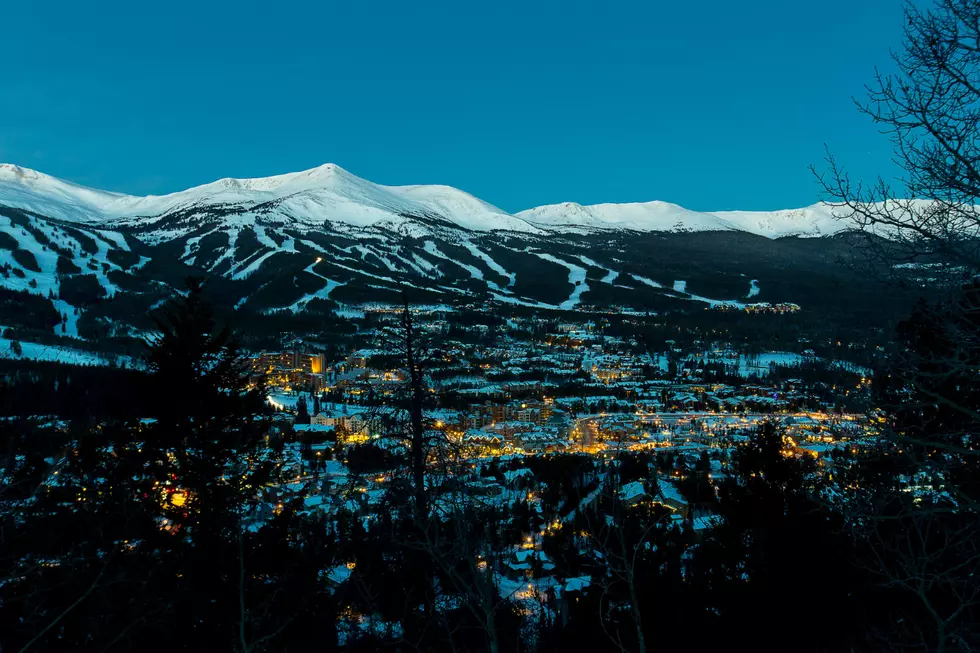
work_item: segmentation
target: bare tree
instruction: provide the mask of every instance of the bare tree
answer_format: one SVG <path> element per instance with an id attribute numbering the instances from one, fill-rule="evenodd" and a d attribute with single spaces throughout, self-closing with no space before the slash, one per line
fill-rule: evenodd
<path id="1" fill-rule="evenodd" d="M 634 624 L 637 653 L 646 653 L 647 647 L 644 626 L 644 606 L 640 599 L 640 586 L 645 580 L 643 573 L 644 564 L 652 549 L 651 537 L 657 530 L 658 521 L 647 508 L 630 508 L 624 504 L 617 459 L 610 467 L 608 479 L 598 498 L 609 505 L 602 518 L 594 521 L 587 515 L 592 544 L 601 554 L 607 573 L 600 581 L 603 591 L 603 599 L 613 594 L 625 597 L 625 610 Z M 607 637 L 624 653 L 629 651 L 617 627 L 612 633 L 606 626 L 607 617 L 601 614 L 600 621 Z"/>
<path id="2" fill-rule="evenodd" d="M 881 646 L 900 649 L 913 642 L 917 651 L 975 650 L 978 634 L 973 627 L 978 607 L 977 572 L 980 568 L 977 522 L 978 433 L 980 429 L 980 398 L 974 390 L 980 366 L 980 220 L 980 17 L 980 0 L 939 0 L 928 10 L 907 2 L 904 11 L 905 31 L 902 51 L 893 54 L 894 73 L 877 72 L 865 99 L 855 103 L 890 139 L 901 176 L 893 182 L 880 177 L 872 183 L 854 182 L 831 154 L 826 172 L 815 172 L 841 218 L 854 226 L 869 260 L 905 281 L 942 290 L 938 299 L 919 305 L 909 320 L 900 325 L 898 339 L 876 379 L 876 396 L 887 417 L 881 425 L 889 447 L 877 461 L 902 479 L 882 493 L 852 499 L 848 508 L 862 564 L 887 588 L 912 598 L 918 616 L 906 615 L 880 634 Z"/>
<path id="3" fill-rule="evenodd" d="M 892 141 L 895 161 L 904 174 L 893 183 L 881 177 L 871 183 L 855 182 L 830 154 L 827 172 L 814 171 L 842 219 L 849 222 L 863 234 L 866 251 L 881 262 L 893 265 L 904 263 L 941 265 L 952 279 L 969 278 L 980 272 L 980 208 L 976 204 L 980 191 L 980 6 L 976 0 L 939 0 L 935 10 L 923 10 L 910 2 L 906 4 L 904 50 L 892 55 L 897 70 L 893 73 L 876 72 L 875 82 L 867 87 L 867 98 L 855 102 Z"/>
<path id="4" fill-rule="evenodd" d="M 430 512 L 430 500 L 426 482 L 427 467 L 445 441 L 433 428 L 436 421 L 426 414 L 432 399 L 426 372 L 440 352 L 417 326 L 407 294 L 403 292 L 403 305 L 396 324 L 380 329 L 379 340 L 384 356 L 392 360 L 405 380 L 391 395 L 384 398 L 375 409 L 375 417 L 386 423 L 386 437 L 406 442 L 410 462 L 409 467 L 414 506 L 414 517 L 419 527 L 424 528 Z"/>

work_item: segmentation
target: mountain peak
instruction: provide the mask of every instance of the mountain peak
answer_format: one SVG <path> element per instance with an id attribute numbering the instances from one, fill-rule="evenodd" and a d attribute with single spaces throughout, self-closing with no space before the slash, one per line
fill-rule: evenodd
<path id="1" fill-rule="evenodd" d="M 265 177 L 247 178 L 224 178 L 180 192 L 198 191 L 202 192 L 228 190 L 243 191 L 272 191 L 287 187 L 294 191 L 320 187 L 335 181 L 343 182 L 361 179 L 332 163 L 327 163 L 317 167 L 297 172 L 287 173 Z"/>
<path id="2" fill-rule="evenodd" d="M 22 182 L 35 181 L 43 178 L 54 179 L 37 171 L 14 164 L 8 163 L 0 163 L 0 181 L 18 181 Z"/>
<path id="3" fill-rule="evenodd" d="M 545 205 L 512 215 L 459 189 L 441 185 L 383 186 L 357 176 L 332 162 L 301 171 L 259 178 L 226 178 L 167 195 L 139 197 L 87 188 L 9 162 L 0 164 L 0 204 L 31 211 L 40 215 L 93 224 L 120 219 L 150 219 L 178 209 L 192 215 L 199 206 L 234 206 L 239 214 L 275 199 L 287 220 L 318 226 L 328 221 L 364 227 L 380 224 L 398 225 L 417 217 L 436 217 L 465 230 L 483 232 L 501 230 L 529 233 L 540 233 L 571 230 L 581 232 L 616 231 L 743 231 L 772 238 L 788 235 L 828 235 L 846 228 L 825 204 L 784 211 L 750 212 L 746 211 L 698 212 L 664 201 L 584 205 L 574 202 Z"/>

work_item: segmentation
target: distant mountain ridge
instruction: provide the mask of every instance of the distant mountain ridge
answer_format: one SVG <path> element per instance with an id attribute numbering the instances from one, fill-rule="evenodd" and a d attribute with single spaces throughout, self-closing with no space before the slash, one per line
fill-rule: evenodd
<path id="1" fill-rule="evenodd" d="M 0 204 L 71 222 L 112 228 L 116 222 L 135 227 L 148 220 L 181 211 L 215 207 L 233 207 L 240 212 L 278 213 L 283 221 L 312 226 L 331 221 L 358 227 L 381 225 L 404 228 L 407 215 L 444 222 L 447 227 L 479 232 L 506 231 L 529 234 L 610 231 L 672 232 L 677 231 L 741 231 L 771 238 L 790 236 L 830 236 L 850 226 L 834 217 L 834 208 L 825 204 L 790 210 L 700 212 L 662 201 L 639 203 L 608 203 L 586 206 L 569 202 L 538 207 L 511 214 L 456 188 L 438 185 L 383 186 L 358 177 L 331 163 L 305 171 L 252 179 L 224 179 L 167 195 L 140 197 L 88 188 L 16 165 L 0 163 Z"/>
<path id="2" fill-rule="evenodd" d="M 364 305 L 401 302 L 406 292 L 413 303 L 452 307 L 499 305 L 501 310 L 594 311 L 661 313 L 712 310 L 771 310 L 775 305 L 798 304 L 810 310 L 839 309 L 843 301 L 868 306 L 863 280 L 840 261 L 854 256 L 845 227 L 825 205 L 775 212 L 697 212 L 664 202 L 583 206 L 567 202 L 511 214 L 453 187 L 431 185 L 385 186 L 372 183 L 331 164 L 301 172 L 256 179 L 224 179 L 168 195 L 141 197 L 92 189 L 17 166 L 0 163 L 0 327 L 92 340 L 133 337 L 154 326 L 148 315 L 179 290 L 188 276 L 204 276 L 227 314 L 266 321 L 356 319 Z"/>

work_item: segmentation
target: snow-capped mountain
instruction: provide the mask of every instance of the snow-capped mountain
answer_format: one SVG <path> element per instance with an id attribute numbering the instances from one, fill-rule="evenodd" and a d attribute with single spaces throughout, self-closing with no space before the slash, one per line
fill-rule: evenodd
<path id="1" fill-rule="evenodd" d="M 794 235 L 831 235 L 848 226 L 834 217 L 832 207 L 820 204 L 801 209 L 765 212 L 738 211 L 698 212 L 665 202 L 582 205 L 569 202 L 533 208 L 513 215 L 456 188 L 434 185 L 384 186 L 362 179 L 331 163 L 306 171 L 253 179 L 224 179 L 168 195 L 140 197 L 92 189 L 13 165 L 0 163 L 0 204 L 63 220 L 107 227 L 118 222 L 137 227 L 176 212 L 192 213 L 219 207 L 234 207 L 238 213 L 279 214 L 281 221 L 313 226 L 334 222 L 363 228 L 382 224 L 402 228 L 412 217 L 442 221 L 448 226 L 477 232 L 500 231 L 535 234 L 548 232 L 626 230 L 650 232 L 673 231 L 743 231 L 772 238 Z"/>
<path id="2" fill-rule="evenodd" d="M 139 197 L 91 189 L 10 164 L 0 164 L 0 204 L 63 220 L 108 226 L 118 223 L 138 226 L 175 212 L 205 211 L 217 207 L 233 207 L 240 213 L 279 214 L 284 221 L 313 226 L 335 221 L 357 227 L 367 227 L 386 223 L 393 227 L 403 225 L 410 216 L 446 221 L 449 225 L 475 231 L 509 230 L 526 233 L 543 233 L 540 229 L 462 191 L 446 186 L 384 186 L 372 183 L 331 164 L 300 172 L 255 179 L 224 179 L 168 195 Z"/>
<path id="3" fill-rule="evenodd" d="M 146 316 L 191 275 L 205 275 L 228 309 L 265 314 L 357 315 L 357 304 L 398 301 L 405 290 L 415 301 L 443 305 L 500 303 L 529 309 L 578 310 L 584 306 L 612 306 L 652 311 L 725 306 L 737 308 L 755 302 L 806 302 L 787 281 L 788 268 L 805 272 L 808 288 L 819 288 L 818 277 L 839 275 L 837 239 L 818 238 L 803 244 L 787 235 L 823 236 L 842 230 L 828 208 L 820 205 L 794 211 L 705 213 L 662 202 L 584 206 L 566 203 L 510 214 L 454 187 L 432 185 L 386 186 L 375 184 L 330 164 L 306 171 L 256 179 L 225 179 L 167 195 L 140 197 L 87 188 L 28 169 L 0 164 L 0 306 L 6 307 L 0 328 L 18 325 L 71 337 L 112 337 L 148 326 Z"/>
<path id="4" fill-rule="evenodd" d="M 806 208 L 764 212 L 742 211 L 696 212 L 674 204 L 658 201 L 642 203 L 609 203 L 585 206 L 575 203 L 565 203 L 543 206 L 520 212 L 515 215 L 537 226 L 548 229 L 570 229 L 581 232 L 603 231 L 613 229 L 654 232 L 713 231 L 741 231 L 771 238 L 790 236 L 815 236 L 832 235 L 848 228 L 847 223 L 835 217 L 833 208 L 825 204 L 817 204 Z"/>

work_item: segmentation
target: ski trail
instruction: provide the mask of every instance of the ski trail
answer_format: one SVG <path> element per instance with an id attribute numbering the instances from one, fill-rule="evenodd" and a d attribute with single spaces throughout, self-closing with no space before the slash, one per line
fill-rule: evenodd
<path id="1" fill-rule="evenodd" d="M 455 260 L 441 252 L 433 241 L 425 241 L 424 251 L 435 257 L 448 261 L 467 271 L 473 279 L 484 281 L 489 288 L 493 291 L 502 292 L 507 292 L 494 282 L 486 279 L 482 270 L 471 265 Z"/>
<path id="2" fill-rule="evenodd" d="M 233 228 L 226 231 L 229 241 L 225 251 L 216 259 L 209 269 L 212 272 L 219 264 L 228 259 L 231 259 L 232 263 L 232 270 L 235 268 L 234 257 L 236 251 L 237 241 L 240 231 L 241 230 Z"/>
<path id="3" fill-rule="evenodd" d="M 588 257 L 583 255 L 577 257 L 587 265 L 606 271 L 607 275 L 600 280 L 603 283 L 613 285 L 619 274 L 619 272 L 599 264 L 595 261 Z"/>
<path id="4" fill-rule="evenodd" d="M 651 287 L 659 289 L 663 289 L 663 286 L 659 283 L 652 280 L 646 277 L 634 274 L 630 274 L 635 280 L 640 282 Z"/>
<path id="5" fill-rule="evenodd" d="M 265 227 L 255 224 L 252 225 L 252 230 L 260 244 L 275 250 L 279 250 L 280 246 L 267 234 Z"/>
<path id="6" fill-rule="evenodd" d="M 465 241 L 463 245 L 471 254 L 485 262 L 491 270 L 509 279 L 506 289 L 512 288 L 516 282 L 516 274 L 507 271 L 491 257 L 480 249 L 470 241 Z"/>
<path id="7" fill-rule="evenodd" d="M 66 319 L 64 323 L 65 329 L 62 333 L 61 329 L 62 322 L 55 326 L 54 330 L 57 335 L 62 335 L 74 338 L 80 338 L 78 331 L 78 321 L 81 311 L 76 314 L 76 308 L 63 299 L 52 299 L 51 301 L 55 309 Z"/>
<path id="8" fill-rule="evenodd" d="M 310 301 L 314 299 L 328 299 L 332 291 L 341 286 L 346 285 L 346 282 L 339 282 L 326 277 L 312 269 L 319 263 L 321 259 L 317 259 L 303 270 L 326 281 L 326 286 L 313 293 L 309 293 L 286 308 L 294 313 L 306 308 Z"/>
<path id="9" fill-rule="evenodd" d="M 735 308 L 744 308 L 746 304 L 732 300 L 719 300 L 708 298 L 690 293 L 686 292 L 686 282 L 682 281 L 675 281 L 672 290 L 677 293 L 683 295 L 683 299 L 705 303 L 713 307 L 722 306 L 729 306 Z M 633 278 L 642 283 L 656 289 L 665 289 L 662 285 L 657 282 L 645 277 L 634 274 L 630 274 Z"/>
<path id="10" fill-rule="evenodd" d="M 185 247 L 183 252 L 179 259 L 189 265 L 193 265 L 196 258 L 195 254 L 199 248 L 200 241 L 205 237 L 217 231 L 217 228 L 199 235 L 189 238 L 185 242 Z"/>
<path id="11" fill-rule="evenodd" d="M 357 268 L 351 267 L 335 261 L 331 261 L 332 265 L 358 274 L 390 283 L 395 285 L 396 289 L 399 286 L 405 286 L 437 293 L 444 294 L 444 291 L 429 287 L 424 287 L 405 281 L 399 281 L 389 277 L 373 274 Z M 454 289 L 458 292 L 462 292 L 458 289 Z"/>
<path id="12" fill-rule="evenodd" d="M 565 267 L 569 269 L 569 275 L 568 280 L 573 286 L 573 290 L 569 298 L 559 305 L 560 310 L 571 310 L 578 306 L 580 302 L 582 294 L 590 290 L 586 280 L 586 270 L 583 268 L 574 264 L 544 253 L 530 251 L 540 258 Z"/>
<path id="13" fill-rule="evenodd" d="M 254 259 L 244 268 L 233 273 L 232 278 L 234 280 L 241 280 L 246 278 L 259 269 L 265 260 L 274 255 L 280 253 L 278 249 L 269 251 Z"/>

